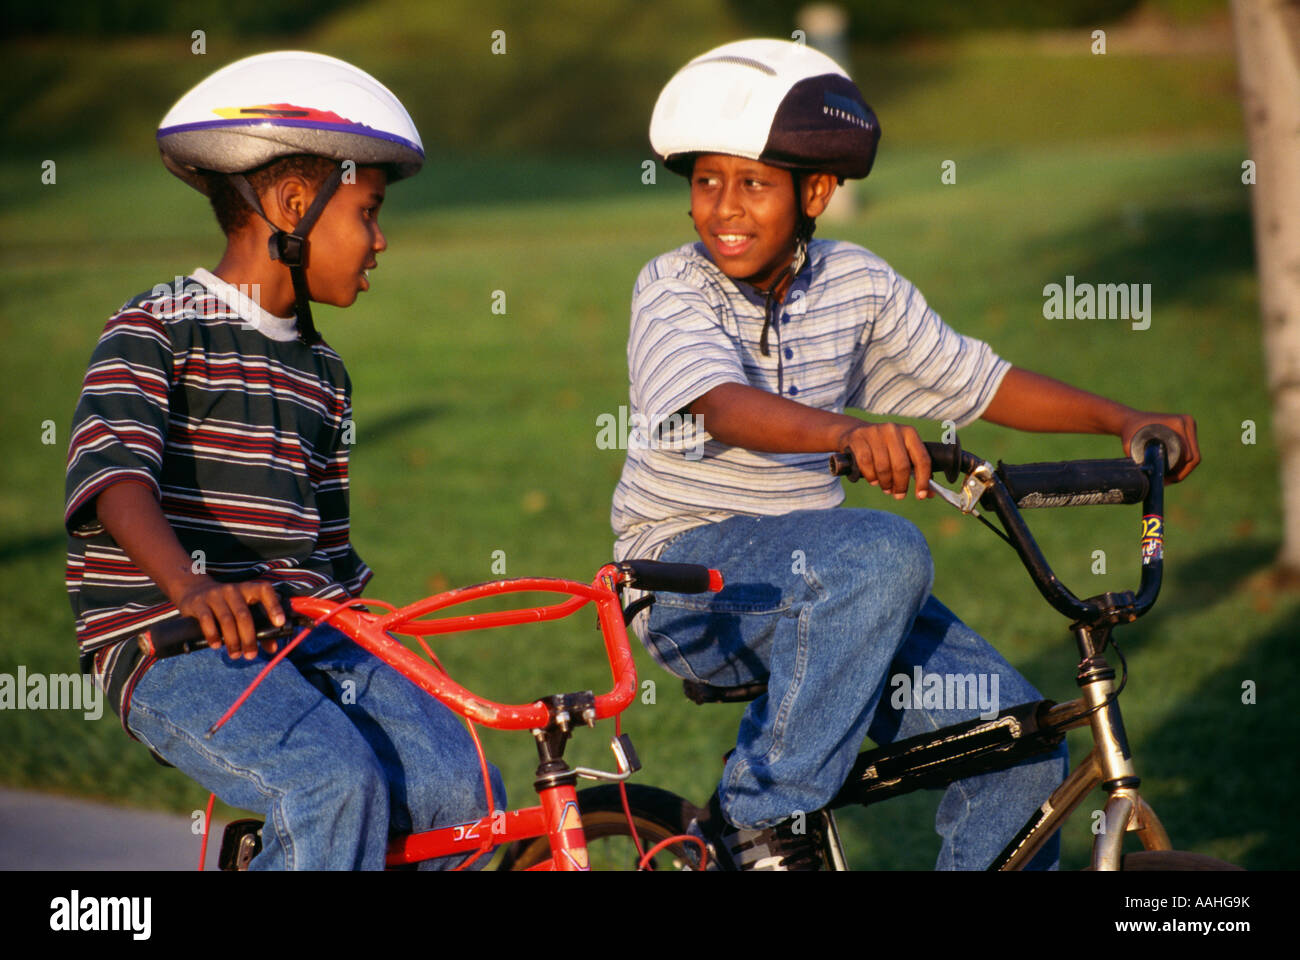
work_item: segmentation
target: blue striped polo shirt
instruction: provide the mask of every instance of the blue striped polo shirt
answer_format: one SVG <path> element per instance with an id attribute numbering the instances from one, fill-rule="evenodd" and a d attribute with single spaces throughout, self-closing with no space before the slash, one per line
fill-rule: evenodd
<path id="1" fill-rule="evenodd" d="M 730 279 L 710 260 L 702 243 L 689 244 L 655 258 L 641 272 L 634 287 L 629 340 L 630 422 L 644 425 L 644 442 L 631 443 L 613 502 L 611 521 L 616 534 L 615 557 L 657 557 L 667 542 L 689 528 L 739 515 L 778 515 L 801 509 L 832 509 L 844 500 L 841 482 L 828 472 L 826 453 L 783 454 L 752 451 L 718 442 L 685 413 L 692 402 L 719 384 L 740 383 L 838 414 L 850 406 L 875 416 L 952 420 L 959 427 L 979 419 L 1011 365 L 984 343 L 954 332 L 931 310 L 918 290 L 875 254 L 852 243 L 813 239 L 806 264 L 794 280 L 784 302 L 775 306 L 767 357 L 759 349 L 765 314 L 765 297 L 748 284 Z"/>

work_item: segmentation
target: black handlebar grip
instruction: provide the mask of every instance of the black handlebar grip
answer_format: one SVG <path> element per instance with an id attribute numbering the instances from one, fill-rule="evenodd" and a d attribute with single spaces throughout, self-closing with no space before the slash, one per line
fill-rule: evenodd
<path id="1" fill-rule="evenodd" d="M 925 442 L 925 446 L 931 459 L 932 475 L 942 472 L 950 483 L 956 482 L 959 478 L 961 470 L 963 452 L 959 440 L 955 436 L 953 442 L 947 443 Z"/>
<path id="2" fill-rule="evenodd" d="M 138 635 L 137 643 L 142 653 L 162 659 L 196 651 L 207 647 L 198 619 L 185 617 L 166 621 L 155 625 Z"/>
<path id="3" fill-rule="evenodd" d="M 618 567 L 630 575 L 629 586 L 646 591 L 662 591 L 680 593 L 693 593 L 716 592 L 723 588 L 723 578 L 720 572 L 698 564 L 671 563 L 658 561 L 633 559 L 621 562 Z"/>
<path id="4" fill-rule="evenodd" d="M 831 453 L 829 459 L 829 468 L 832 476 L 847 476 L 854 482 L 862 477 L 858 471 L 852 454 L 846 451 L 842 453 Z"/>
<path id="5" fill-rule="evenodd" d="M 1148 442 L 1156 440 L 1164 444 L 1166 459 L 1166 476 L 1173 473 L 1183 464 L 1183 453 L 1181 441 L 1176 433 L 1170 428 L 1158 423 L 1150 423 L 1140 428 L 1133 436 L 1130 442 L 1130 452 L 1135 463 L 1141 465 L 1145 460 L 1145 449 Z"/>
<path id="6" fill-rule="evenodd" d="M 949 482 L 956 482 L 960 474 L 963 451 L 958 441 L 951 443 L 924 442 L 931 461 L 932 474 L 943 473 Z M 829 458 L 829 469 L 833 476 L 847 476 L 853 483 L 860 479 L 862 475 L 858 469 L 853 454 L 847 451 L 831 454 Z"/>
<path id="7" fill-rule="evenodd" d="M 997 470 L 1013 500 L 1020 509 L 1097 504 L 1129 504 L 1143 502 L 1149 487 L 1146 475 L 1136 464 L 1124 459 L 1111 459 L 1037 463 L 1013 465 L 999 462 Z"/>
<path id="8" fill-rule="evenodd" d="M 208 648 L 198 619 L 183 617 L 156 624 L 137 636 L 137 644 L 143 653 L 162 659 Z M 290 635 L 301 620 L 290 615 L 283 627 L 275 627 L 262 606 L 256 603 L 248 605 L 258 640 Z"/>

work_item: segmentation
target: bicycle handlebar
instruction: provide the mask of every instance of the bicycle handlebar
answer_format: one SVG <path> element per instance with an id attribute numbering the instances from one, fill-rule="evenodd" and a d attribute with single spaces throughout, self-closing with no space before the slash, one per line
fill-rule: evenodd
<path id="1" fill-rule="evenodd" d="M 1089 460 L 1012 465 L 1000 462 L 995 470 L 978 457 L 962 450 L 959 444 L 925 443 L 935 475 L 943 471 L 951 482 L 961 473 L 978 475 L 979 504 L 999 516 L 1011 542 L 1042 595 L 1057 611 L 1080 622 L 1130 622 L 1151 608 L 1159 592 L 1163 567 L 1163 479 L 1180 466 L 1183 452 L 1176 433 L 1161 424 L 1147 424 L 1131 440 L 1133 459 Z M 1137 596 L 1127 592 L 1080 600 L 1054 575 L 1017 508 L 1142 502 L 1143 524 L 1141 543 L 1142 574 Z M 855 480 L 862 476 L 848 451 L 830 456 L 831 473 Z"/>
<path id="2" fill-rule="evenodd" d="M 422 636 L 565 618 L 591 601 L 595 603 L 614 682 L 610 692 L 594 697 L 595 720 L 615 715 L 629 705 L 636 691 L 636 673 L 624 626 L 618 587 L 625 584 L 640 588 L 695 592 L 722 589 L 722 576 L 703 566 L 637 560 L 603 566 L 591 585 L 551 578 L 520 578 L 496 581 L 448 591 L 380 616 L 352 608 L 337 610 L 339 604 L 326 598 L 296 597 L 287 601 L 300 622 L 275 629 L 260 607 L 251 607 L 259 638 L 289 635 L 310 622 L 333 613 L 327 621 L 456 712 L 476 722 L 500 729 L 546 728 L 552 717 L 543 702 L 510 706 L 478 697 L 387 633 L 391 631 Z M 157 624 L 136 638 L 142 651 L 159 659 L 207 648 L 198 621 L 188 617 Z M 420 619 L 437 610 L 484 597 L 516 592 L 551 592 L 569 595 L 567 600 L 549 606 L 472 614 L 430 620 Z"/>
<path id="3" fill-rule="evenodd" d="M 646 560 L 628 560 L 617 564 L 628 576 L 625 582 L 630 587 L 647 591 L 660 591 L 682 593 L 693 593 L 716 592 L 722 589 L 723 581 L 719 572 L 700 565 Z"/>

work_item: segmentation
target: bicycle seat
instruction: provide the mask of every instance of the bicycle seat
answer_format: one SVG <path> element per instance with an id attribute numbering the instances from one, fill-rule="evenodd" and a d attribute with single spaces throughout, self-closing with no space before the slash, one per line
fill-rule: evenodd
<path id="1" fill-rule="evenodd" d="M 767 692 L 767 681 L 760 681 L 743 685 L 722 687 L 714 686 L 701 682 L 683 679 L 683 690 L 687 698 L 698 704 L 725 702 L 730 703 L 751 701 Z"/>

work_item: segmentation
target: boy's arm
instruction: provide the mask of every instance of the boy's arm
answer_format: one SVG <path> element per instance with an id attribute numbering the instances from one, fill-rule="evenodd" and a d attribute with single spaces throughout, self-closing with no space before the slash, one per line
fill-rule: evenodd
<path id="1" fill-rule="evenodd" d="M 1058 432 L 1111 434 L 1121 438 L 1125 452 L 1130 453 L 1130 439 L 1146 423 L 1157 422 L 1173 429 L 1183 443 L 1184 463 L 1177 473 L 1169 478 L 1169 482 L 1179 482 L 1200 463 L 1194 419 L 1190 415 L 1144 412 L 1036 373 L 1014 367 L 1007 372 L 994 397 L 980 418 L 993 423 L 1031 432 Z"/>
<path id="2" fill-rule="evenodd" d="M 689 413 L 702 416 L 704 428 L 720 442 L 756 451 L 790 453 L 851 451 L 864 478 L 901 501 L 906 495 L 912 471 L 917 472 L 917 499 L 927 498 L 931 468 L 928 454 L 915 428 L 895 423 L 872 423 L 853 416 L 816 409 L 748 385 L 728 383 L 713 387 L 690 405 Z"/>
<path id="3" fill-rule="evenodd" d="M 851 451 L 864 477 L 897 499 L 904 499 L 913 468 L 917 475 L 917 498 L 927 497 L 931 463 L 916 429 L 901 424 L 865 422 L 853 416 L 815 409 L 750 386 L 730 383 L 714 387 L 692 403 L 689 412 L 703 416 L 704 428 L 722 443 L 763 452 L 825 452 Z M 1185 446 L 1184 466 L 1169 481 L 1178 483 L 1200 463 L 1194 419 L 1189 416 L 1143 412 L 1035 373 L 1012 367 L 980 419 L 1030 432 L 1108 433 L 1120 437 L 1127 453 L 1131 438 L 1142 425 L 1157 421 L 1176 431 Z"/>
<path id="4" fill-rule="evenodd" d="M 193 573 L 193 559 L 183 548 L 150 489 L 146 484 L 127 480 L 107 487 L 95 499 L 99 522 L 142 572 L 148 575 L 182 614 L 198 619 L 209 646 L 214 648 L 224 642 L 230 657 L 252 659 L 258 654 L 255 630 L 247 604 L 259 601 L 277 627 L 284 624 L 285 616 L 271 582 L 219 583 L 208 575 Z M 274 641 L 267 642 L 268 652 L 276 650 Z"/>

